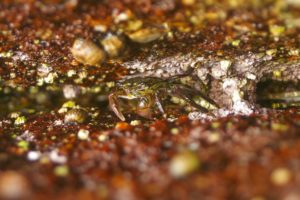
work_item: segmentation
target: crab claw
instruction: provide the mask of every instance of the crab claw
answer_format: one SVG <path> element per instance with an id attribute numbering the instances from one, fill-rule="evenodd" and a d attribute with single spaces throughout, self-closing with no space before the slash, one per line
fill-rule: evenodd
<path id="1" fill-rule="evenodd" d="M 117 116 L 121 121 L 125 121 L 126 120 L 124 116 L 120 110 L 120 106 L 119 105 L 117 96 L 113 93 L 111 94 L 110 94 L 108 98 L 109 100 L 109 106 L 112 110 Z"/>

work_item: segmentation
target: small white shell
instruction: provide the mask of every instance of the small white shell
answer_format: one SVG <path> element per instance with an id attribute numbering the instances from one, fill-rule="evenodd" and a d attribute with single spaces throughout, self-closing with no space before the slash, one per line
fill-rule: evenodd
<path id="1" fill-rule="evenodd" d="M 104 61 L 105 59 L 105 53 L 102 49 L 92 42 L 92 41 L 79 38 L 75 40 L 73 45 L 71 49 L 71 52 L 75 59 L 79 62 L 86 65 L 97 65 Z"/>
<path id="2" fill-rule="evenodd" d="M 143 28 L 145 29 L 141 29 L 132 33 L 127 34 L 130 39 L 135 42 L 140 43 L 148 43 L 158 39 L 164 35 L 164 31 L 160 29 L 156 28 Z"/>
<path id="3" fill-rule="evenodd" d="M 83 123 L 87 120 L 88 116 L 88 115 L 84 110 L 78 109 L 73 109 L 69 111 L 65 114 L 65 115 L 64 119 L 65 123 L 75 122 L 78 123 Z"/>
<path id="4" fill-rule="evenodd" d="M 115 35 L 109 34 L 108 36 L 101 41 L 101 45 L 102 44 L 104 49 L 110 57 L 116 57 L 121 53 L 119 52 L 123 49 L 124 45 L 123 41 L 117 36 Z"/>

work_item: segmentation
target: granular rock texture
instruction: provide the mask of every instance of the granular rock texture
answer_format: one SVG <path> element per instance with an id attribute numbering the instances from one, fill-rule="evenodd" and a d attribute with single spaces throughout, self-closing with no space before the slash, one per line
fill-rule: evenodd
<path id="1" fill-rule="evenodd" d="M 113 1 L 53 0 L 36 1 L 28 0 L 17 1 L 1 0 L 0 8 L 0 199 L 205 199 L 300 199 L 299 163 L 300 141 L 300 4 L 297 0 L 259 1 L 229 0 L 223 1 L 171 0 Z M 108 99 L 114 93 L 114 104 L 109 104 Z M 116 115 L 119 111 L 123 113 L 122 123 Z M 187 93 L 183 96 L 178 94 L 178 88 Z M 161 91 L 169 91 L 162 95 Z"/>

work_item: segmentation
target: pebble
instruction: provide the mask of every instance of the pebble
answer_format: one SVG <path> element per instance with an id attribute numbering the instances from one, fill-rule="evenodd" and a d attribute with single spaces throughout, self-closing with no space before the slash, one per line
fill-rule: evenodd
<path id="1" fill-rule="evenodd" d="M 37 72 L 38 76 L 42 77 L 46 77 L 52 70 L 53 72 L 53 68 L 50 66 L 44 63 L 40 65 L 39 65 L 37 69 Z"/>
<path id="2" fill-rule="evenodd" d="M 269 28 L 269 30 L 273 36 L 277 37 L 282 35 L 285 31 L 285 27 L 284 26 L 274 25 L 270 25 Z"/>
<path id="3" fill-rule="evenodd" d="M 62 108 L 74 108 L 76 105 L 77 104 L 73 101 L 69 101 L 65 102 L 62 106 Z"/>
<path id="4" fill-rule="evenodd" d="M 72 99 L 76 98 L 80 95 L 80 91 L 81 92 L 79 87 L 78 86 L 70 85 L 65 85 L 63 88 L 63 93 L 65 98 L 68 99 Z"/>
<path id="5" fill-rule="evenodd" d="M 24 176 L 17 172 L 11 171 L 7 171 L 0 174 L 0 199 L 26 199 L 26 196 L 28 199 L 30 189 L 29 184 L 27 180 Z"/>
<path id="6" fill-rule="evenodd" d="M 126 122 L 118 122 L 115 127 L 116 129 L 124 131 L 125 130 L 129 130 L 131 126 Z"/>
<path id="7" fill-rule="evenodd" d="M 27 159 L 31 161 L 35 161 L 39 159 L 41 157 L 41 153 L 38 151 L 29 151 L 27 154 Z"/>
<path id="8" fill-rule="evenodd" d="M 27 119 L 26 118 L 25 116 L 20 116 L 16 118 L 14 124 L 17 125 L 21 125 L 25 123 Z"/>
<path id="9" fill-rule="evenodd" d="M 89 134 L 90 132 L 89 131 L 84 129 L 80 129 L 77 134 L 78 138 L 81 140 L 88 140 L 89 138 Z"/>
<path id="10" fill-rule="evenodd" d="M 183 5 L 187 6 L 191 6 L 195 4 L 196 2 L 196 0 L 183 0 L 181 1 Z"/>
<path id="11" fill-rule="evenodd" d="M 172 128 L 171 130 L 171 134 L 176 135 L 180 134 L 179 133 L 179 129 L 177 128 Z"/>
<path id="12" fill-rule="evenodd" d="M 292 175 L 289 169 L 285 168 L 278 168 L 274 170 L 271 175 L 271 179 L 272 183 L 278 186 L 282 186 L 285 185 L 291 180 L 292 176 Z"/>
<path id="13" fill-rule="evenodd" d="M 184 152 L 178 154 L 173 157 L 170 163 L 169 170 L 171 175 L 176 178 L 180 178 L 188 175 L 197 170 L 200 166 L 200 161 L 197 155 L 191 152 Z"/>
<path id="14" fill-rule="evenodd" d="M 135 126 L 141 125 L 141 121 L 139 120 L 132 120 L 130 123 L 130 125 Z"/>
<path id="15" fill-rule="evenodd" d="M 216 142 L 220 141 L 221 137 L 222 136 L 218 133 L 211 133 L 210 135 L 209 133 L 207 140 L 208 138 L 208 142 L 212 143 L 216 143 Z"/>
<path id="16" fill-rule="evenodd" d="M 68 166 L 64 165 L 59 165 L 61 166 L 58 166 L 54 168 L 54 173 L 56 176 L 63 177 L 67 176 L 69 174 L 69 170 Z"/>
<path id="17" fill-rule="evenodd" d="M 108 136 L 104 134 L 102 134 L 98 136 L 98 139 L 100 142 L 104 142 L 108 140 Z"/>
<path id="18" fill-rule="evenodd" d="M 57 150 L 53 150 L 49 153 L 49 157 L 52 162 L 60 164 L 63 164 L 67 162 L 67 157 L 63 155 L 60 155 L 58 151 Z"/>

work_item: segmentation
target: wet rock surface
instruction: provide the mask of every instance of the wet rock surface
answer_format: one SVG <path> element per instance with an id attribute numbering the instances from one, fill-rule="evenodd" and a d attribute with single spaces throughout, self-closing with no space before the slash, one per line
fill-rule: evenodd
<path id="1" fill-rule="evenodd" d="M 298 1 L 171 1 L 122 1 L 116 0 L 105 2 L 73 0 L 25 1 L 14 1 L 2 0 L 0 7 L 0 198 L 11 199 L 201 199 L 300 199 L 299 191 L 300 105 L 300 24 L 300 7 Z M 138 94 L 141 99 L 146 94 L 155 94 L 155 87 L 164 85 L 151 83 L 151 91 L 142 81 L 144 76 L 165 82 L 180 76 L 180 84 L 187 85 L 216 102 L 219 108 L 209 109 L 209 112 L 200 112 L 181 99 L 171 95 L 163 99 L 165 114 L 157 114 L 154 102 L 138 101 L 140 107 L 150 109 L 155 114 L 150 118 L 145 118 L 132 108 L 138 103 L 130 100 L 127 108 L 122 108 L 126 121 L 121 122 L 109 107 L 108 96 L 117 86 L 134 93 L 133 89 L 121 84 L 126 80 L 133 85 L 142 85 Z M 191 96 L 192 101 L 207 109 L 207 103 Z M 128 92 L 126 98 L 131 99 Z M 136 84 L 132 80 L 139 80 Z"/>

